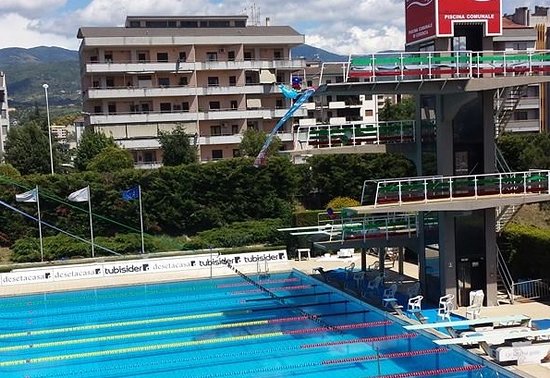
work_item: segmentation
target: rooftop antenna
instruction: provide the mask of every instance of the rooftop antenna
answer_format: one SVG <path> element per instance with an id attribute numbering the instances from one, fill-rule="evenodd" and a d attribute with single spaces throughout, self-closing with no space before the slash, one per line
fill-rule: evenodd
<path id="1" fill-rule="evenodd" d="M 259 26 L 260 24 L 260 20 L 261 16 L 260 7 L 257 7 L 255 2 L 254 1 L 251 5 L 244 9 L 244 10 L 247 14 L 249 17 L 249 25 L 254 26 Z"/>

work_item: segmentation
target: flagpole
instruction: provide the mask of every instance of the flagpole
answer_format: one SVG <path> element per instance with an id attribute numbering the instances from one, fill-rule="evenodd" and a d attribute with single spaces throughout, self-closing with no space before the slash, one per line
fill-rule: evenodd
<path id="1" fill-rule="evenodd" d="M 39 237 L 40 247 L 41 261 L 43 262 L 44 261 L 43 240 L 42 229 L 41 214 L 40 207 L 39 192 L 39 188 L 37 184 L 36 189 L 36 197 L 37 207 L 38 217 Z"/>
<path id="2" fill-rule="evenodd" d="M 92 216 L 91 197 L 91 192 L 90 187 L 88 184 L 87 190 L 88 194 L 89 210 L 90 231 L 91 241 L 91 255 L 93 259 L 95 257 L 94 242 L 94 236 L 93 229 Z"/>
<path id="3" fill-rule="evenodd" d="M 141 185 L 138 185 L 139 203 L 140 219 L 141 239 L 141 253 L 144 254 L 144 228 L 143 219 L 142 202 L 141 189 Z"/>

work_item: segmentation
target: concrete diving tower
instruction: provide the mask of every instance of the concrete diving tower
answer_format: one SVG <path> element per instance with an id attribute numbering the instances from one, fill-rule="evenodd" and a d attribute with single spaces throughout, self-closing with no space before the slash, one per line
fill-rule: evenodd
<path id="1" fill-rule="evenodd" d="M 468 305 L 470 290 L 485 290 L 488 305 L 497 304 L 497 254 L 496 233 L 497 207 L 549 201 L 549 172 L 545 170 L 522 172 L 497 172 L 495 138 L 500 132 L 502 112 L 510 113 L 499 97 L 505 88 L 519 88 L 528 85 L 550 82 L 550 52 L 544 51 L 481 52 L 461 51 L 435 52 L 431 51 L 367 55 L 350 57 L 344 83 L 325 84 L 316 91 L 316 96 L 395 94 L 406 94 L 415 97 L 416 109 L 414 125 L 431 124 L 434 128 L 433 136 L 428 137 L 422 133 L 422 127 L 414 126 L 414 134 L 407 142 L 392 144 L 392 152 L 402 152 L 416 164 L 418 178 L 380 180 L 365 186 L 361 207 L 349 209 L 358 217 L 384 213 L 418 213 L 416 236 L 402 241 L 418 255 L 423 294 L 428 299 L 436 302 L 442 294 L 455 294 L 458 305 Z M 348 243 L 362 248 L 368 244 L 344 237 L 342 248 Z M 395 246 L 391 237 L 385 241 L 387 246 Z M 362 241 L 369 238 L 357 238 Z"/>

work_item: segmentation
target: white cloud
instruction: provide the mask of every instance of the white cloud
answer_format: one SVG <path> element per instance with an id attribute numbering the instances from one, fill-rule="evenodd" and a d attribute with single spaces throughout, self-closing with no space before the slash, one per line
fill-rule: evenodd
<path id="1" fill-rule="evenodd" d="M 38 17 L 51 12 L 55 9 L 64 6 L 67 0 L 2 0 L 0 3 L 0 13 L 15 13 L 28 18 Z M 6 30 L 3 26 L 4 31 Z"/>
<path id="2" fill-rule="evenodd" d="M 3 31 L 0 35 L 0 46 L 5 47 L 20 47 L 27 48 L 39 46 L 58 46 L 73 49 L 78 49 L 78 40 L 63 35 L 55 34 L 52 32 L 38 32 L 29 27 L 33 21 L 13 13 L 0 15 L 0 22 Z"/>

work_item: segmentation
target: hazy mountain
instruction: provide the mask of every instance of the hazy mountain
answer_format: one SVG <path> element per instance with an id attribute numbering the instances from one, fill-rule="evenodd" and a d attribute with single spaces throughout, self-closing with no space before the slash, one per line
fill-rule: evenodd
<path id="1" fill-rule="evenodd" d="M 296 58 L 303 57 L 309 61 L 335 62 L 344 62 L 348 60 L 348 57 L 346 56 L 335 54 L 322 49 L 318 48 L 305 44 L 301 45 L 292 49 L 292 56 Z"/>
<path id="2" fill-rule="evenodd" d="M 51 47 L 42 46 L 38 47 L 26 49 L 24 48 L 8 48 L 0 49 L 0 65 L 9 64 L 36 63 L 48 63 L 70 61 L 78 62 L 78 53 L 79 52 L 58 47 Z"/>

